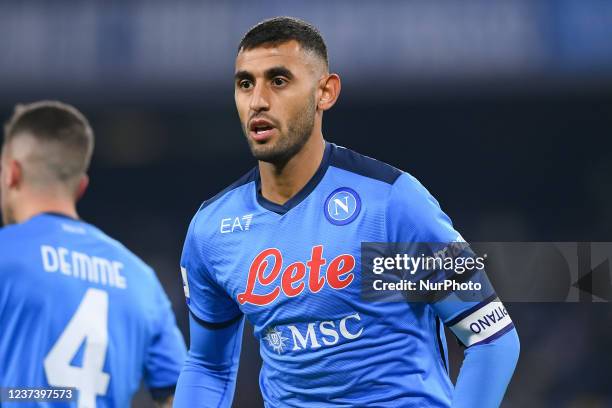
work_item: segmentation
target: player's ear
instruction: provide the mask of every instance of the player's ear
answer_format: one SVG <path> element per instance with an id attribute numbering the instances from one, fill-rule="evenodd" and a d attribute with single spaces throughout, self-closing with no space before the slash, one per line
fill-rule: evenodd
<path id="1" fill-rule="evenodd" d="M 80 180 L 76 191 L 76 201 L 79 201 L 84 195 L 89 184 L 89 178 L 87 174 L 83 174 L 83 175 Z"/>
<path id="2" fill-rule="evenodd" d="M 20 162 L 14 159 L 9 159 L 8 162 L 6 178 L 7 176 L 7 183 L 8 187 L 13 188 L 18 188 L 23 182 L 23 170 L 22 166 Z"/>
<path id="3" fill-rule="evenodd" d="M 330 109 L 334 105 L 338 98 L 340 93 L 341 87 L 341 83 L 339 75 L 332 73 L 321 79 L 320 84 L 319 82 L 320 95 L 318 103 L 317 108 L 324 111 Z"/>

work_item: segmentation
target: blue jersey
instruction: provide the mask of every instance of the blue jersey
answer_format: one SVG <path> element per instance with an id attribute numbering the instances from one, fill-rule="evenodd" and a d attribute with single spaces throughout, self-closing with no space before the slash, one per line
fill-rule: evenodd
<path id="1" fill-rule="evenodd" d="M 483 306 L 489 313 L 494 304 L 477 304 L 469 310 L 439 310 L 427 302 L 369 302 L 362 299 L 360 282 L 361 242 L 454 242 L 461 238 L 431 195 L 410 175 L 378 161 L 328 143 L 320 167 L 305 188 L 283 205 L 272 203 L 261 195 L 258 168 L 254 169 L 228 188 L 203 204 L 190 225 L 181 263 L 189 309 L 196 319 L 208 323 L 228 322 L 243 314 L 253 325 L 263 361 L 260 377 L 260 386 L 266 406 L 320 407 L 329 405 L 347 407 L 448 407 L 454 391 L 447 371 L 446 344 L 440 318 L 463 330 Z M 461 338 L 467 346 L 490 340 L 512 329 L 512 323 L 501 314 L 487 335 L 465 334 Z"/>
<path id="2" fill-rule="evenodd" d="M 170 303 L 152 269 L 120 244 L 92 225 L 56 214 L 40 214 L 23 223 L 0 229 L 0 387 L 76 387 L 75 402 L 58 403 L 40 402 L 14 404 L 23 407 L 36 406 L 71 407 L 128 407 L 144 376 L 145 383 L 154 393 L 175 385 L 186 353 L 183 339 L 176 325 Z"/>

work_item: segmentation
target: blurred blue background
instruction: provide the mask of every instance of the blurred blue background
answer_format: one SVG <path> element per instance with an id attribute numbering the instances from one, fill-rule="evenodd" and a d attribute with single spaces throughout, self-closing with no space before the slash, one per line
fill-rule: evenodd
<path id="1" fill-rule="evenodd" d="M 612 241 L 612 2 L 608 0 L 522 0 L 302 1 L 120 1 L 0 1 L 0 115 L 7 120 L 15 103 L 57 98 L 76 105 L 89 117 L 97 135 L 91 186 L 80 207 L 81 215 L 130 247 L 155 268 L 173 302 L 181 329 L 188 340 L 187 315 L 177 266 L 187 225 L 201 202 L 226 186 L 255 164 L 244 141 L 233 103 L 233 63 L 240 37 L 261 19 L 279 15 L 298 16 L 318 26 L 327 41 L 332 70 L 342 75 L 343 89 L 338 105 L 325 115 L 324 134 L 328 140 L 390 163 L 416 176 L 437 198 L 468 241 Z M 612 309 L 608 304 L 508 304 L 522 341 L 522 355 L 503 407 L 612 407 L 612 387 L 608 372 L 612 362 Z M 257 378 L 260 361 L 256 341 L 246 330 L 235 407 L 261 406 Z M 459 370 L 462 350 L 451 341 L 453 378 Z M 148 396 L 142 391 L 133 402 L 135 407 L 149 406 Z"/>

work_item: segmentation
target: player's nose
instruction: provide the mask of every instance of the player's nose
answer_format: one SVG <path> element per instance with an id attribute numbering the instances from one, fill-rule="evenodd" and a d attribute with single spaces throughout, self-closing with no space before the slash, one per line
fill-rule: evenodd
<path id="1" fill-rule="evenodd" d="M 268 95 L 266 91 L 265 87 L 258 84 L 254 88 L 251 94 L 250 104 L 249 106 L 251 110 L 256 112 L 269 110 L 270 106 Z"/>

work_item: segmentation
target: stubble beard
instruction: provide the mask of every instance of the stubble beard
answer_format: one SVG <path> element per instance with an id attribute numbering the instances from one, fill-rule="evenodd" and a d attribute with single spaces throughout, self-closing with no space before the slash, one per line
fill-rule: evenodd
<path id="1" fill-rule="evenodd" d="M 314 94 L 296 116 L 289 121 L 288 131 L 284 134 L 277 128 L 280 134 L 276 142 L 270 145 L 259 145 L 249 137 L 247 126 L 243 127 L 252 154 L 257 160 L 267 162 L 279 166 L 283 166 L 302 149 L 309 139 L 313 131 L 315 114 Z"/>

